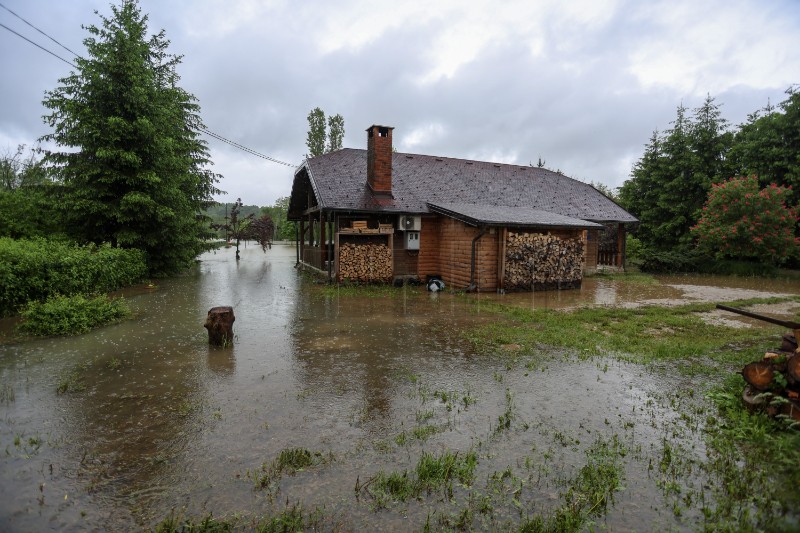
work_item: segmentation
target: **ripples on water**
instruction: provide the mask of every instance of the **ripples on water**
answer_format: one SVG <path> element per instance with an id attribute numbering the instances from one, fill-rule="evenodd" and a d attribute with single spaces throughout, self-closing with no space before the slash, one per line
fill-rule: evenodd
<path id="1" fill-rule="evenodd" d="M 562 482 L 584 462 L 583 450 L 599 436 L 617 432 L 646 447 L 660 441 L 673 412 L 647 400 L 657 396 L 665 377 L 654 378 L 643 368 L 611 361 L 567 361 L 561 357 L 508 367 L 509 355 L 492 357 L 474 355 L 460 339 L 461 331 L 496 318 L 464 297 L 405 288 L 392 298 L 322 297 L 294 268 L 295 248 L 276 246 L 265 254 L 250 245 L 237 264 L 230 249 L 207 254 L 191 274 L 159 282 L 156 289 L 140 287 L 125 291 L 136 318 L 80 337 L 46 339 L 0 345 L 0 447 L 5 451 L 0 476 L 0 530 L 134 529 L 151 526 L 177 507 L 191 514 L 265 513 L 289 499 L 347 517 L 356 530 L 371 526 L 391 529 L 422 528 L 429 510 L 456 511 L 449 503 L 409 504 L 405 513 L 372 511 L 368 503 L 354 499 L 353 487 L 381 470 L 413 469 L 421 451 L 480 450 L 477 483 L 483 484 L 492 473 L 511 467 L 528 482 L 518 496 L 531 512 L 554 508 Z M 470 296 L 475 299 L 529 307 L 567 307 L 750 297 L 760 291 L 798 294 L 800 287 L 760 281 L 705 278 L 661 278 L 658 284 L 624 283 L 599 277 L 585 280 L 581 291 Z M 629 468 L 626 487 L 605 525 L 622 530 L 658 523 L 672 524 L 673 517 L 656 504 L 660 494 L 646 475 Z M 333 463 L 282 480 L 274 501 L 263 491 L 255 491 L 247 474 L 292 446 L 334 455 Z M 203 323 L 209 307 L 232 304 L 236 313 L 234 346 L 226 349 L 208 347 Z M 499 436 L 494 431 L 511 398 L 515 415 L 512 430 Z M 422 425 L 436 427 L 429 439 L 396 443 Z M 516 508 L 497 508 L 499 518 L 517 519 Z M 442 401 L 443 396 L 462 398 L 462 403 Z M 65 383 L 71 392 L 56 394 Z"/>

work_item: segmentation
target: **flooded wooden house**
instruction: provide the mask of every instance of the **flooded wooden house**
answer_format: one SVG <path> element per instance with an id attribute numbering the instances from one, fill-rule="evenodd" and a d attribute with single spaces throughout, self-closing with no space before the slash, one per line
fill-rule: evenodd
<path id="1" fill-rule="evenodd" d="M 625 225 L 637 222 L 636 218 L 591 186 L 545 168 L 393 152 L 391 127 L 374 125 L 367 129 L 367 149 L 343 149 L 306 160 L 295 173 L 288 213 L 289 220 L 298 222 L 298 262 L 336 281 L 381 282 L 439 277 L 451 288 L 479 291 L 530 290 L 578 287 L 584 274 L 604 265 L 622 267 L 625 255 Z"/>

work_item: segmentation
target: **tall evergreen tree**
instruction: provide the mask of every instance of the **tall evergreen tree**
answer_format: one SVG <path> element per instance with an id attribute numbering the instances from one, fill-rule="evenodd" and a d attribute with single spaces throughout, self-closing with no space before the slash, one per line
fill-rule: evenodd
<path id="1" fill-rule="evenodd" d="M 46 93 L 43 104 L 52 112 L 43 118 L 55 130 L 42 138 L 60 145 L 64 150 L 47 152 L 45 159 L 55 170 L 64 192 L 62 206 L 67 217 L 67 229 L 76 239 L 146 250 L 152 273 L 170 273 L 187 266 L 202 249 L 201 238 L 208 228 L 199 213 L 212 202 L 219 176 L 208 169 L 210 163 L 207 145 L 199 138 L 200 108 L 193 96 L 178 86 L 179 79 L 176 69 L 182 59 L 167 52 L 169 43 L 163 31 L 148 37 L 148 17 L 142 14 L 135 0 L 125 0 L 118 6 L 111 5 L 112 17 L 100 16 L 102 24 L 88 26 L 89 37 L 84 40 L 89 58 L 76 58 L 77 71 L 60 80 L 60 86 Z"/>
<path id="2" fill-rule="evenodd" d="M 690 228 L 696 223 L 712 183 L 728 178 L 732 168 L 727 157 L 732 141 L 732 137 L 714 99 L 709 96 L 700 107 L 693 111 L 694 120 L 687 117 L 687 111 L 683 104 L 679 106 L 671 128 L 662 134 L 654 133 L 642 157 L 634 166 L 630 178 L 620 189 L 620 202 L 642 221 L 638 231 L 639 238 L 646 244 L 659 249 L 670 249 L 686 247 L 691 243 Z"/>
<path id="3" fill-rule="evenodd" d="M 793 191 L 791 202 L 796 205 L 800 199 L 800 93 L 795 86 L 787 90 L 788 98 L 779 104 L 777 108 L 769 106 L 748 116 L 747 122 L 739 127 L 732 150 L 732 157 L 735 161 L 737 174 L 744 175 L 758 175 L 762 187 L 770 183 L 792 187 Z"/>

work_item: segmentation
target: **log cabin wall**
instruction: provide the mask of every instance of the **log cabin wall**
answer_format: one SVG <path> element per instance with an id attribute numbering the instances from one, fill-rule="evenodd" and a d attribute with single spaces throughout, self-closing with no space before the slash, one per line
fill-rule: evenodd
<path id="1" fill-rule="evenodd" d="M 600 231 L 595 229 L 596 230 L 586 230 L 585 260 L 584 271 L 586 273 L 594 273 L 597 269 L 598 248 L 600 239 Z"/>
<path id="2" fill-rule="evenodd" d="M 439 270 L 440 225 L 440 217 L 423 217 L 421 220 L 420 245 L 420 249 L 418 257 L 418 275 L 422 281 L 426 281 L 426 276 L 435 275 L 441 275 Z"/>
<path id="3" fill-rule="evenodd" d="M 405 246 L 405 231 L 396 231 L 394 234 L 393 255 L 394 265 L 394 276 L 416 276 L 418 273 L 418 263 L 420 251 L 416 250 L 407 250 Z"/>
<path id="4" fill-rule="evenodd" d="M 428 275 L 439 275 L 451 289 L 466 289 L 470 284 L 473 239 L 479 235 L 480 229 L 450 218 L 437 216 L 432 218 L 423 218 L 418 265 L 419 277 L 424 280 Z M 476 269 L 475 276 L 476 290 L 483 292 L 497 290 L 497 241 L 499 230 L 489 230 L 476 243 Z"/>

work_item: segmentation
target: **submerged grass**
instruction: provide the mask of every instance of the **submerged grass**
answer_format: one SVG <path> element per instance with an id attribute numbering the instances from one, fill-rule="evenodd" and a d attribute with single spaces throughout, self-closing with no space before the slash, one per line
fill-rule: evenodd
<path id="1" fill-rule="evenodd" d="M 409 285 L 398 287 L 387 284 L 361 284 L 351 283 L 329 284 L 318 284 L 313 287 L 313 292 L 316 296 L 328 298 L 341 297 L 394 298 L 406 297 L 412 295 L 423 295 L 423 289 Z"/>
<path id="2" fill-rule="evenodd" d="M 534 533 L 562 533 L 583 531 L 591 519 L 602 515 L 613 500 L 614 493 L 621 488 L 623 478 L 622 459 L 627 453 L 626 449 L 616 436 L 609 440 L 598 439 L 586 452 L 587 462 L 578 472 L 563 495 L 565 503 L 550 516 L 544 517 L 539 515 L 527 518 L 519 527 L 519 532 Z"/>
<path id="3" fill-rule="evenodd" d="M 269 464 L 264 463 L 259 470 L 248 472 L 248 475 L 254 482 L 256 489 L 264 489 L 268 488 L 275 482 L 279 481 L 284 474 L 293 475 L 307 468 L 327 463 L 333 460 L 332 455 L 325 456 L 320 452 L 312 452 L 304 448 L 287 448 L 282 450 L 276 458 Z"/>
<path id="4" fill-rule="evenodd" d="M 603 355 L 642 365 L 665 364 L 686 376 L 702 375 L 704 383 L 722 383 L 706 393 L 715 415 L 707 415 L 709 407 L 694 409 L 672 398 L 672 406 L 686 431 L 695 432 L 705 441 L 705 456 L 698 461 L 687 456 L 681 444 L 664 437 L 658 458 L 650 463 L 656 480 L 678 521 L 689 510 L 696 527 L 707 531 L 787 531 L 800 529 L 800 495 L 796 489 L 800 484 L 800 434 L 794 421 L 748 412 L 740 398 L 745 384 L 736 372 L 743 364 L 757 359 L 778 339 L 775 330 L 766 328 L 737 328 L 706 323 L 699 314 L 714 309 L 714 303 L 673 307 L 611 308 L 582 308 L 568 311 L 530 310 L 494 305 L 492 310 L 505 319 L 469 331 L 469 339 L 482 353 L 503 353 L 501 346 L 514 343 L 530 354 L 565 348 L 579 355 Z M 614 444 L 592 448 L 589 463 L 581 469 L 565 496 L 566 503 L 550 516 L 534 515 L 521 524 L 520 531 L 582 531 L 590 518 L 606 508 L 620 482 L 619 465 L 614 462 L 614 454 L 621 454 Z M 735 307 L 800 300 L 795 297 L 742 300 L 728 303 Z M 694 389 L 687 389 L 682 395 L 691 398 Z M 697 485 L 698 476 L 705 480 Z"/>
<path id="5" fill-rule="evenodd" d="M 304 531 L 347 531 L 347 528 L 337 522 L 332 515 L 327 515 L 321 508 L 308 513 L 299 503 L 289 505 L 288 502 L 284 510 L 265 516 L 248 518 L 241 516 L 234 516 L 227 518 L 216 518 L 211 514 L 198 518 L 187 517 L 173 511 L 170 515 L 157 524 L 152 530 L 156 533 L 218 533 L 240 531 L 250 531 L 260 533 L 290 533 Z"/>
<path id="6" fill-rule="evenodd" d="M 365 492 L 371 496 L 377 508 L 384 508 L 392 501 L 405 502 L 444 488 L 446 495 L 452 495 L 454 480 L 464 485 L 469 485 L 474 481 L 475 469 L 478 463 L 476 452 L 471 451 L 463 454 L 446 450 L 439 456 L 423 452 L 413 472 L 405 471 L 381 472 L 361 485 L 358 481 L 355 490 L 357 494 Z"/>

